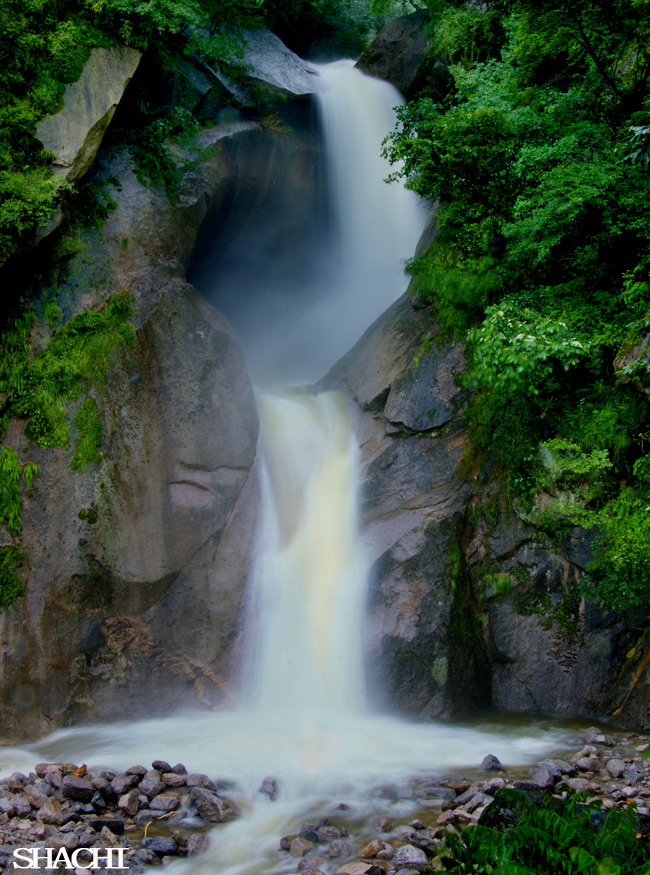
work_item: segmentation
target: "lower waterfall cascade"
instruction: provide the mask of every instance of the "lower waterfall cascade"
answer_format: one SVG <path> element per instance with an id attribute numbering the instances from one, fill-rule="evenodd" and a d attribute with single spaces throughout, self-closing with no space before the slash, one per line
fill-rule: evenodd
<path id="1" fill-rule="evenodd" d="M 244 813 L 239 820 L 214 828 L 206 856 L 172 862 L 165 869 L 174 875 L 238 875 L 295 871 L 295 860 L 277 855 L 278 839 L 312 814 L 318 818 L 342 801 L 369 814 L 382 812 L 384 803 L 370 794 L 376 784 L 407 783 L 412 777 L 473 767 L 491 752 L 509 765 L 523 765 L 558 747 L 565 732 L 542 723 L 511 725 L 494 720 L 477 727 L 415 722 L 375 713 L 366 698 L 363 667 L 363 621 L 368 565 L 359 519 L 359 452 L 345 398 L 330 392 L 317 395 L 291 388 L 259 392 L 263 458 L 263 518 L 252 584 L 251 610 L 258 633 L 250 648 L 250 666 L 241 705 L 221 712 L 181 713 L 161 719 L 62 729 L 29 746 L 0 749 L 1 771 L 30 770 L 36 761 L 84 762 L 122 768 L 160 757 L 235 783 L 231 794 Z M 322 375 L 380 313 L 405 290 L 403 260 L 413 254 L 425 213 L 412 194 L 383 181 L 391 169 L 380 155 L 381 140 L 392 126 L 399 95 L 389 84 L 367 78 L 345 61 L 316 67 L 324 83 L 319 105 L 325 133 L 334 228 L 324 262 L 313 269 L 331 284 L 328 295 L 322 283 L 295 319 L 267 324 L 263 344 L 253 323 L 234 324 L 249 355 L 270 354 L 270 344 L 292 346 L 294 335 L 299 341 L 277 371 L 291 387 Z M 267 774 L 278 780 L 279 798 L 272 802 L 257 791 Z M 406 817 L 414 803 L 403 798 L 394 809 Z"/>

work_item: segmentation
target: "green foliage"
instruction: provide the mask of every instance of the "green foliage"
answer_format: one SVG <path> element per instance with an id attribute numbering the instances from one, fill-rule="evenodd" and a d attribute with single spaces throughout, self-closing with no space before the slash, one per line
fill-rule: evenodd
<path id="1" fill-rule="evenodd" d="M 500 391 L 539 395 L 542 383 L 552 372 L 555 366 L 560 365 L 565 371 L 579 362 L 585 351 L 584 345 L 570 333 L 566 323 L 546 317 L 527 308 L 520 312 L 511 304 L 506 303 L 488 308 L 484 322 L 479 328 L 469 331 L 467 336 L 472 349 L 473 363 L 472 378 L 478 385 Z"/>
<path id="2" fill-rule="evenodd" d="M 595 547 L 595 558 L 590 567 L 593 574 L 595 591 L 606 604 L 618 609 L 622 609 L 647 604 L 650 591 L 650 485 L 647 481 L 637 486 L 626 488 L 603 508 L 598 516 L 599 535 Z M 639 461 L 644 463 L 644 480 L 647 472 L 647 457 Z M 637 466 L 637 474 L 642 472 Z"/>
<path id="3" fill-rule="evenodd" d="M 445 331 L 467 340 L 468 368 L 465 384 L 475 392 L 468 416 L 474 465 L 492 457 L 494 476 L 506 476 L 509 486 L 545 531 L 559 535 L 573 524 L 601 528 L 593 571 L 595 590 L 607 604 L 623 608 L 650 599 L 650 586 L 645 557 L 650 553 L 645 512 L 650 496 L 635 463 L 645 455 L 648 401 L 630 385 L 650 384 L 646 339 L 650 330 L 650 177 L 647 173 L 650 21 L 646 2 L 591 0 L 507 0 L 482 7 L 441 0 L 435 4 L 435 46 L 451 62 L 452 88 L 443 100 L 424 94 L 399 110 L 400 125 L 387 140 L 386 153 L 407 185 L 420 195 L 439 200 L 438 233 L 428 252 L 410 265 L 417 304 L 433 304 Z M 543 510 L 533 500 L 540 487 L 549 491 Z M 615 358 L 628 382 L 623 384 L 612 367 Z"/>
<path id="4" fill-rule="evenodd" d="M 537 808 L 524 795 L 513 790 L 499 790 L 496 795 L 496 804 L 507 807 L 514 815 L 514 822 L 499 828 L 491 828 L 483 825 L 469 826 L 461 835 L 451 835 L 445 838 L 450 857 L 444 858 L 445 871 L 457 873 L 484 873 L 490 875 L 580 875 L 641 875 L 650 873 L 650 852 L 646 838 L 637 833 L 636 813 L 631 809 L 612 809 L 604 814 L 596 804 L 584 805 L 573 796 L 563 802 L 549 797 Z"/>
<path id="5" fill-rule="evenodd" d="M 184 161 L 173 156 L 166 142 L 172 138 L 188 138 L 199 129 L 199 124 L 189 111 L 179 107 L 174 108 L 168 115 L 161 116 L 148 112 L 146 106 L 143 110 L 143 117 L 150 119 L 133 131 L 127 141 L 134 160 L 136 178 L 144 185 L 162 186 L 171 200 L 178 196 L 178 187 L 183 175 Z"/>
<path id="6" fill-rule="evenodd" d="M 47 0 L 5 0 L 0 8 L 0 263 L 22 242 L 28 240 L 38 226 L 45 224 L 73 187 L 52 177 L 50 166 L 52 155 L 45 153 L 35 135 L 38 120 L 60 109 L 66 84 L 77 80 L 92 48 L 120 43 L 130 45 L 160 57 L 184 50 L 203 53 L 208 60 L 230 71 L 241 61 L 241 43 L 238 28 L 278 24 L 290 41 L 312 39 L 323 28 L 355 27 L 349 12 L 352 0 L 293 0 L 287 3 L 276 0 Z M 163 143 L 169 132 L 160 130 L 158 121 L 149 117 L 133 142 L 140 177 L 149 181 L 162 181 L 173 193 L 178 182 L 178 171 Z M 173 119 L 168 123 L 173 128 L 177 121 Z"/>
<path id="7" fill-rule="evenodd" d="M 24 563 L 26 558 L 24 553 L 13 546 L 2 546 L 0 550 L 0 610 L 5 610 L 23 594 L 24 590 L 23 582 L 16 573 Z"/>
<path id="8" fill-rule="evenodd" d="M 102 424 L 95 399 L 88 396 L 84 401 L 75 416 L 74 422 L 78 432 L 78 438 L 74 454 L 70 464 L 73 469 L 84 469 L 89 462 L 94 463 L 100 462 L 102 458 L 101 448 Z"/>
<path id="9" fill-rule="evenodd" d="M 0 450 L 0 524 L 5 525 L 10 532 L 19 533 L 22 527 L 20 480 L 23 480 L 28 488 L 32 485 L 33 481 L 39 470 L 37 465 L 30 463 L 21 464 L 15 450 L 2 446 Z"/>
<path id="10" fill-rule="evenodd" d="M 131 314 L 131 297 L 127 292 L 113 295 L 100 309 L 83 311 L 54 333 L 48 344 L 34 356 L 30 356 L 29 333 L 34 318 L 29 314 L 22 313 L 14 317 L 3 334 L 3 353 L 0 359 L 0 391 L 8 393 L 4 408 L 4 416 L 15 415 L 27 420 L 26 436 L 41 446 L 68 446 L 69 428 L 66 421 L 65 402 L 79 397 L 80 393 L 92 383 L 103 385 L 110 356 L 117 346 L 134 343 L 134 331 L 128 320 Z"/>

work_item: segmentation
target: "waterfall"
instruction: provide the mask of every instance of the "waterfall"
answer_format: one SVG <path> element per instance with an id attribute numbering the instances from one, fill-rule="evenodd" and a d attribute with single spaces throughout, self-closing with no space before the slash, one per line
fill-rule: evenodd
<path id="1" fill-rule="evenodd" d="M 246 816 L 212 831 L 210 852 L 202 858 L 175 861 L 164 870 L 175 875 L 239 875 L 295 871 L 295 861 L 277 857 L 278 838 L 311 816 L 317 820 L 342 801 L 352 801 L 365 814 L 381 812 L 387 803 L 370 798 L 373 785 L 390 781 L 406 785 L 415 776 L 476 764 L 489 751 L 512 765 L 528 762 L 555 744 L 560 734 L 533 726 L 493 724 L 485 729 L 410 722 L 368 712 L 363 683 L 363 612 L 367 566 L 358 517 L 358 453 L 345 400 L 332 392 L 315 396 L 295 389 L 261 393 L 259 399 L 264 461 L 264 521 L 255 568 L 252 602 L 260 637 L 251 659 L 250 684 L 244 703 L 231 711 L 175 715 L 164 719 L 59 730 L 28 748 L 0 748 L 0 770 L 29 769 L 38 761 L 83 762 L 121 769 L 160 757 L 238 784 L 233 794 Z M 294 385 L 321 374 L 356 340 L 371 321 L 405 289 L 402 260 L 412 254 L 425 216 L 412 194 L 382 181 L 390 169 L 380 155 L 381 139 L 393 127 L 397 92 L 385 83 L 367 78 L 346 61 L 318 68 L 323 85 L 319 100 L 330 160 L 331 232 L 313 268 L 314 277 L 297 308 L 269 308 L 263 299 L 253 321 L 235 308 L 233 320 L 251 362 Z M 278 778 L 280 799 L 273 803 L 256 791 L 266 774 Z M 408 820 L 414 808 L 404 800 L 394 810 Z"/>
<path id="2" fill-rule="evenodd" d="M 260 397 L 260 407 L 266 462 L 264 489 L 264 525 L 255 578 L 262 639 L 252 695 L 258 707 L 267 712 L 281 701 L 283 708 L 337 711 L 342 714 L 362 711 L 365 701 L 361 636 L 366 562 L 358 524 L 357 448 L 353 439 L 345 400 L 331 392 L 314 397 L 298 393 Z M 289 705 L 285 700 L 286 690 L 293 690 Z"/>

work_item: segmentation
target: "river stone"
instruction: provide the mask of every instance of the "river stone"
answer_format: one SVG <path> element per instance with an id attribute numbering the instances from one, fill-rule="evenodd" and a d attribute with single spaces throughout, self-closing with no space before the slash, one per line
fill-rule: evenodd
<path id="1" fill-rule="evenodd" d="M 620 778 L 624 773 L 626 768 L 626 764 L 621 758 L 612 758 L 606 762 L 606 769 L 613 778 Z"/>
<path id="2" fill-rule="evenodd" d="M 78 801 L 85 802 L 90 802 L 94 795 L 95 789 L 89 781 L 84 778 L 79 778 L 71 775 L 67 775 L 63 778 L 62 785 L 62 792 L 64 797 Z"/>
<path id="3" fill-rule="evenodd" d="M 552 789 L 557 781 L 561 779 L 561 773 L 548 764 L 541 763 L 533 773 L 532 778 L 533 783 L 542 789 Z"/>
<path id="4" fill-rule="evenodd" d="M 138 790 L 132 790 L 119 798 L 118 803 L 118 808 L 122 810 L 131 816 L 135 816 L 140 806 L 139 797 L 140 795 Z"/>
<path id="5" fill-rule="evenodd" d="M 175 840 L 168 837 L 157 836 L 155 837 L 142 838 L 142 847 L 149 849 L 160 856 L 169 855 L 175 855 L 178 851 L 178 846 Z"/>
<path id="6" fill-rule="evenodd" d="M 266 777 L 263 781 L 258 790 L 258 792 L 267 796 L 270 801 L 275 801 L 278 796 L 278 787 L 277 780 L 272 777 Z"/>
<path id="7" fill-rule="evenodd" d="M 207 851 L 210 843 L 207 835 L 203 833 L 192 833 L 187 840 L 187 857 L 201 855 Z"/>
<path id="8" fill-rule="evenodd" d="M 369 843 L 359 852 L 359 856 L 364 857 L 368 857 L 372 858 L 377 856 L 377 855 L 383 848 L 383 843 L 379 840 L 375 839 Z"/>
<path id="9" fill-rule="evenodd" d="M 627 784 L 637 785 L 642 779 L 644 775 L 643 769 L 635 763 L 633 763 L 627 767 L 624 772 L 623 777 Z"/>
<path id="10" fill-rule="evenodd" d="M 393 859 L 394 864 L 398 870 L 402 868 L 414 869 L 418 871 L 425 869 L 428 865 L 428 858 L 424 851 L 412 845 L 406 845 L 397 850 Z"/>
<path id="11" fill-rule="evenodd" d="M 310 841 L 304 838 L 299 835 L 290 842 L 289 851 L 292 857 L 299 858 L 303 857 L 307 853 L 314 848 L 314 844 Z"/>
<path id="12" fill-rule="evenodd" d="M 239 815 L 239 810 L 235 803 L 226 798 L 218 796 L 214 793 L 206 789 L 194 787 L 191 792 L 190 796 L 194 803 L 200 816 L 205 820 L 212 823 L 221 823 L 230 821 L 236 819 Z"/>
<path id="13" fill-rule="evenodd" d="M 335 875 L 385 875 L 384 869 L 378 865 L 366 862 L 358 862 L 354 861 L 352 862 L 343 864 L 337 871 Z"/>
<path id="14" fill-rule="evenodd" d="M 184 787 L 186 784 L 186 776 L 172 772 L 161 774 L 161 780 L 167 787 Z"/>
<path id="15" fill-rule="evenodd" d="M 591 788 L 591 782 L 586 779 L 582 778 L 570 778 L 567 782 L 571 789 L 577 792 L 581 792 L 587 790 Z"/>
<path id="16" fill-rule="evenodd" d="M 217 788 L 213 781 L 205 774 L 197 773 L 191 773 L 186 779 L 186 785 L 190 788 L 197 787 L 207 789 L 216 792 Z"/>
<path id="17" fill-rule="evenodd" d="M 162 792 L 165 788 L 165 784 L 161 781 L 160 774 L 157 770 L 149 770 L 141 780 L 138 787 L 139 792 L 144 794 L 150 799 Z M 111 785 L 112 787 L 114 782 L 113 781 Z"/>
<path id="18" fill-rule="evenodd" d="M 137 783 L 137 775 L 116 775 L 112 780 L 110 785 L 112 790 L 118 797 L 124 794 Z M 144 789 L 142 792 L 146 792 Z"/>
<path id="19" fill-rule="evenodd" d="M 14 792 L 18 792 L 23 790 L 24 784 L 27 779 L 23 773 L 18 772 L 14 772 L 5 779 L 5 784 L 8 789 Z M 44 775 L 40 776 L 44 778 Z"/>
<path id="20" fill-rule="evenodd" d="M 151 769 L 160 773 L 168 772 L 166 773 L 172 772 L 172 766 L 168 762 L 159 760 L 152 761 Z"/>
<path id="21" fill-rule="evenodd" d="M 327 850 L 328 857 L 334 859 L 349 856 L 350 852 L 348 844 L 344 841 L 340 839 L 332 840 L 328 845 Z"/>
<path id="22" fill-rule="evenodd" d="M 317 855 L 308 855 L 301 858 L 298 863 L 297 867 L 300 872 L 311 873 L 319 870 L 322 865 L 328 862 L 328 857 Z"/>
<path id="23" fill-rule="evenodd" d="M 150 806 L 151 810 L 166 812 L 174 811 L 180 807 L 180 800 L 178 796 L 169 794 L 161 794 L 154 797 L 151 801 Z"/>
<path id="24" fill-rule="evenodd" d="M 503 766 L 499 759 L 495 755 L 489 754 L 485 756 L 480 765 L 481 770 L 486 771 L 503 771 Z"/>
<path id="25" fill-rule="evenodd" d="M 64 808 L 58 800 L 54 798 L 49 798 L 39 810 L 36 818 L 43 823 L 56 826 L 61 826 L 70 820 L 75 817 L 74 812 Z"/>
<path id="26" fill-rule="evenodd" d="M 56 154 L 52 171 L 70 182 L 78 179 L 86 173 L 92 163 L 124 92 L 140 61 L 141 51 L 123 46 L 113 46 L 109 48 L 93 48 L 79 79 L 65 88 L 63 109 L 38 124 L 36 134 L 45 149 Z"/>

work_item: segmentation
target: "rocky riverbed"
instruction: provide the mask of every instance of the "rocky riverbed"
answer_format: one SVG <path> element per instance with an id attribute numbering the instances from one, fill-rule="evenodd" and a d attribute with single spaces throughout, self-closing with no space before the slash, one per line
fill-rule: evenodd
<path id="1" fill-rule="evenodd" d="M 650 823 L 650 760 L 644 754 L 650 750 L 650 737 L 633 734 L 608 735 L 595 728 L 574 739 L 561 756 L 544 760 L 528 769 L 507 769 L 491 754 L 464 775 L 431 775 L 370 789 L 372 816 L 361 810 L 360 802 L 333 801 L 318 820 L 296 823 L 294 831 L 278 837 L 276 872 L 304 872 L 308 875 L 413 875 L 424 870 L 444 871 L 445 837 L 481 820 L 500 789 L 511 788 L 534 794 L 547 793 L 562 797 L 579 791 L 586 801 L 598 801 L 604 809 L 635 806 L 641 831 Z M 241 817 L 236 784 L 200 773 L 190 773 L 184 765 L 155 760 L 149 768 L 138 764 L 121 773 L 68 763 L 40 763 L 27 775 L 17 771 L 0 781 L 0 869 L 13 872 L 15 848 L 54 849 L 54 858 L 63 850 L 69 855 L 78 850 L 79 871 L 105 871 L 92 865 L 92 849 L 125 848 L 124 860 L 129 872 L 143 872 L 148 865 L 162 865 L 176 858 L 198 856 L 206 851 L 210 842 L 208 828 Z M 259 794 L 271 802 L 282 796 L 282 782 L 268 776 L 260 781 Z M 377 817 L 378 805 L 384 813 Z"/>

